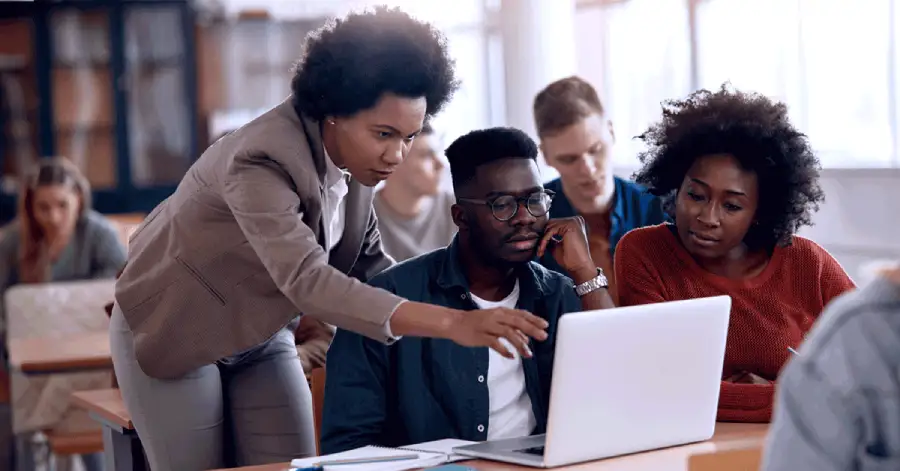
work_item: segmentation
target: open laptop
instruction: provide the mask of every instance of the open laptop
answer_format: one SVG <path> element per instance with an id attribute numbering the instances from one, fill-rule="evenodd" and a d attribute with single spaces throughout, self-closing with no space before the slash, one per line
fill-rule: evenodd
<path id="1" fill-rule="evenodd" d="M 730 296 L 713 297 L 567 314 L 559 319 L 546 434 L 513 439 L 490 441 L 454 448 L 456 454 L 535 467 L 547 468 L 711 439 L 714 431 L 731 303 Z"/>

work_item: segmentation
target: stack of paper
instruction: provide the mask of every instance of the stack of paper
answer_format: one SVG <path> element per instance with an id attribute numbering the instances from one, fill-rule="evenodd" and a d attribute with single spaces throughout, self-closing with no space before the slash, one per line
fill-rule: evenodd
<path id="1" fill-rule="evenodd" d="M 302 459 L 296 459 L 291 462 L 292 467 L 303 468 L 321 465 L 325 471 L 402 471 L 436 466 L 446 463 L 467 458 L 451 453 L 454 447 L 468 445 L 474 442 L 451 439 L 446 439 L 398 448 L 385 448 L 373 446 L 368 446 L 334 454 Z M 334 463 L 346 460 L 361 460 L 359 464 L 342 464 Z M 396 460 L 386 461 L 392 458 Z"/>

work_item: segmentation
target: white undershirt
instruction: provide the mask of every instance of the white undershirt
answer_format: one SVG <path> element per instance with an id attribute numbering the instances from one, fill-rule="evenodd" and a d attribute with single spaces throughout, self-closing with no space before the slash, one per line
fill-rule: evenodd
<path id="1" fill-rule="evenodd" d="M 489 396 L 489 419 L 487 440 L 523 437 L 531 435 L 536 425 L 530 397 L 527 393 L 523 365 L 518 353 L 505 338 L 500 341 L 514 354 L 514 359 L 506 359 L 492 349 L 489 350 L 488 384 Z M 505 299 L 496 302 L 484 300 L 472 294 L 471 298 L 479 308 L 486 309 L 498 307 L 515 308 L 519 298 L 520 290 L 518 280 L 512 291 Z"/>
<path id="2" fill-rule="evenodd" d="M 340 169 L 335 165 L 326 151 L 326 170 L 325 181 L 326 191 L 323 215 L 325 230 L 325 236 L 328 252 L 332 251 L 342 237 L 345 226 L 346 208 L 346 196 L 348 192 L 348 173 Z"/>
<path id="3" fill-rule="evenodd" d="M 325 187 L 326 185 L 325 198 L 323 205 L 323 216 L 327 252 L 330 253 L 336 246 L 342 238 L 346 222 L 346 197 L 349 190 L 348 183 L 351 176 L 350 173 L 337 167 L 323 147 L 326 163 Z M 386 336 L 394 341 L 400 338 L 393 335 L 390 326 L 390 318 L 385 323 Z"/>

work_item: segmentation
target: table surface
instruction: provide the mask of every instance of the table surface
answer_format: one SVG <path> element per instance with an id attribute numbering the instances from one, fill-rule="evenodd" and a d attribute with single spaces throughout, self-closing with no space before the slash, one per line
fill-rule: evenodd
<path id="1" fill-rule="evenodd" d="M 719 423 L 712 439 L 704 442 L 600 460 L 581 464 L 554 468 L 558 470 L 573 471 L 687 471 L 689 457 L 696 454 L 739 448 L 762 447 L 769 424 L 753 424 Z M 459 464 L 481 471 L 493 471 L 532 470 L 536 469 L 503 463 L 480 460 L 459 462 Z M 231 471 L 285 471 L 290 468 L 288 463 L 236 468 Z"/>
<path id="2" fill-rule="evenodd" d="M 121 392 L 117 389 L 106 389 L 104 390 L 76 391 L 72 393 L 72 402 L 76 405 L 104 419 L 125 429 L 133 429 L 133 424 L 130 419 L 130 415 L 127 410 L 121 398 Z"/>
<path id="3" fill-rule="evenodd" d="M 91 369 L 110 368 L 112 365 L 108 333 L 103 331 L 77 334 L 68 334 L 55 337 L 48 337 L 13 339 L 9 340 L 9 352 L 11 368 L 26 374 L 72 371 Z"/>

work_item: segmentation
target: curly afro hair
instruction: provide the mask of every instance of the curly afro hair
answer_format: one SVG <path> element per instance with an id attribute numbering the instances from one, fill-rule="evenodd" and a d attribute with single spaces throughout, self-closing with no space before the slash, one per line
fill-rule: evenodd
<path id="1" fill-rule="evenodd" d="M 294 67 L 291 88 L 295 103 L 305 114 L 319 121 L 328 116 L 349 116 L 374 106 L 380 97 L 386 93 L 412 98 L 425 97 L 427 102 L 426 115 L 430 118 L 440 111 L 458 88 L 459 83 L 455 76 L 455 63 L 449 56 L 446 38 L 429 24 L 418 21 L 398 9 L 380 6 L 371 11 L 352 13 L 343 18 L 330 20 L 327 24 L 307 36 L 303 55 Z"/>
<path id="2" fill-rule="evenodd" d="M 759 94 L 736 91 L 726 82 L 718 91 L 698 90 L 683 100 L 670 100 L 663 103 L 663 118 L 638 137 L 649 147 L 638 156 L 644 167 L 633 176 L 636 181 L 646 186 L 651 193 L 663 197 L 664 209 L 674 217 L 675 196 L 687 172 L 697 158 L 715 154 L 728 154 L 734 156 L 743 168 L 756 173 L 760 190 L 756 221 L 745 237 L 745 243 L 755 249 L 790 245 L 792 237 L 800 227 L 811 224 L 811 217 L 825 197 L 818 183 L 820 164 L 805 136 L 790 123 L 786 105 L 771 100 Z"/>

